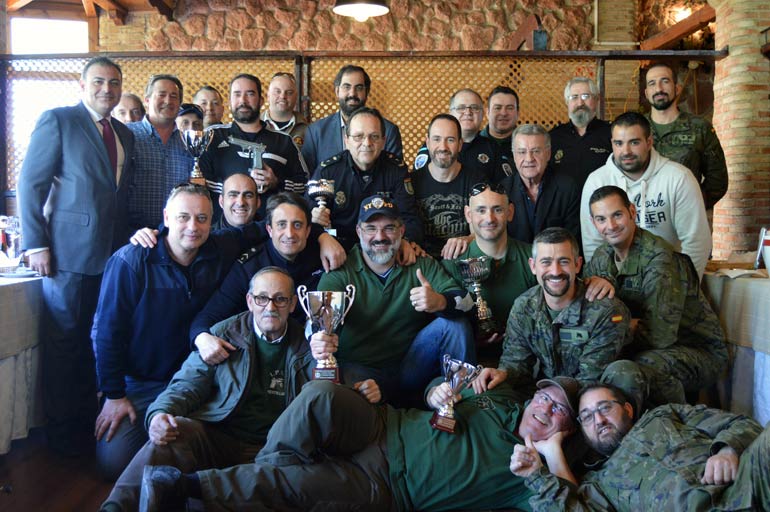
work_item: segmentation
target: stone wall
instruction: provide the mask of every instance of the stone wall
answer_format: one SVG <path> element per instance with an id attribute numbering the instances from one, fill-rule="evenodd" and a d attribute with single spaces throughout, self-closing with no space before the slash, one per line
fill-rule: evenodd
<path id="1" fill-rule="evenodd" d="M 389 0 L 391 13 L 362 23 L 331 13 L 334 0 L 179 0 L 172 23 L 157 14 L 131 14 L 123 27 L 116 26 L 105 16 L 100 17 L 99 51 L 254 51 L 258 50 L 329 51 L 408 51 L 513 50 L 513 34 L 530 14 L 539 15 L 549 36 L 549 50 L 585 50 L 590 48 L 593 35 L 593 0 L 502 0 L 498 1 L 472 0 Z"/>

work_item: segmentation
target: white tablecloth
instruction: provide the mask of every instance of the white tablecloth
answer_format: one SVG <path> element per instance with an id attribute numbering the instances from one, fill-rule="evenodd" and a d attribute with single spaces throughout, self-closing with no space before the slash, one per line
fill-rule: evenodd
<path id="1" fill-rule="evenodd" d="M 11 440 L 27 437 L 29 429 L 42 424 L 42 408 L 39 366 L 41 357 L 39 341 L 39 318 L 41 307 L 42 282 L 40 278 L 30 279 L 0 279 L 0 455 L 9 452 Z"/>
<path id="2" fill-rule="evenodd" d="M 734 412 L 745 414 L 753 417 L 763 425 L 770 421 L 770 279 L 757 277 L 741 277 L 733 279 L 708 273 L 704 277 L 704 288 L 720 318 L 728 342 L 734 346 L 735 358 L 732 367 L 729 383 L 728 403 L 724 405 Z"/>

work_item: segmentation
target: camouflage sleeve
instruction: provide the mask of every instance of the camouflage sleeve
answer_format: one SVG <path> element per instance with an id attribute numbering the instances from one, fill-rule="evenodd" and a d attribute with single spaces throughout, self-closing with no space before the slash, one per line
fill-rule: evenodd
<path id="1" fill-rule="evenodd" d="M 589 340 L 579 357 L 578 372 L 574 377 L 581 382 L 598 381 L 606 367 L 618 358 L 622 349 L 629 340 L 630 313 L 625 305 L 619 299 L 603 299 L 590 304 L 588 314 L 596 318 L 593 322 Z"/>
<path id="2" fill-rule="evenodd" d="M 690 406 L 683 404 L 670 404 L 668 405 L 681 420 L 685 424 L 709 435 L 713 440 L 710 455 L 716 454 L 722 447 L 727 446 L 732 448 L 740 455 L 762 432 L 761 426 L 754 420 L 745 416 L 703 406 Z"/>
<path id="3" fill-rule="evenodd" d="M 676 344 L 678 340 L 677 336 L 686 298 L 686 290 L 679 275 L 673 253 L 667 251 L 663 251 L 654 256 L 644 268 L 642 279 L 643 311 L 634 335 L 635 350 L 640 350 L 650 348 L 665 348 Z"/>
<path id="4" fill-rule="evenodd" d="M 549 472 L 546 468 L 542 467 L 539 472 L 534 473 L 525 479 L 525 484 L 528 489 L 533 492 L 533 496 L 529 499 L 529 506 L 534 510 L 545 512 L 559 512 L 568 511 L 572 512 L 605 511 L 614 510 L 613 506 L 600 491 L 599 489 L 589 482 L 584 482 L 579 488 L 570 482 L 559 478 Z"/>
<path id="5" fill-rule="evenodd" d="M 728 175 L 725 157 L 723 150 L 714 129 L 709 123 L 703 127 L 705 147 L 700 170 L 703 177 L 703 181 L 701 185 L 704 195 L 705 205 L 706 209 L 709 209 L 724 196 L 728 188 Z"/>
<path id="6" fill-rule="evenodd" d="M 503 350 L 498 367 L 508 372 L 508 382 L 515 387 L 517 383 L 533 381 L 533 371 L 537 358 L 531 348 L 529 338 L 532 333 L 526 332 L 535 329 L 528 321 L 533 316 L 525 311 L 527 302 L 525 297 L 521 296 L 515 302 L 508 317 L 503 342 Z"/>

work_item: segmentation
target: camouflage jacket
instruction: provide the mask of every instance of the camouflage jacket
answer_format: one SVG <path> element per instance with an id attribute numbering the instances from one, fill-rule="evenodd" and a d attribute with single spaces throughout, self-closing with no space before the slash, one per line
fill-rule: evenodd
<path id="1" fill-rule="evenodd" d="M 665 240 L 637 226 L 629 253 L 619 270 L 614 260 L 614 250 L 607 242 L 600 246 L 584 269 L 584 276 L 589 277 L 598 275 L 616 283 L 616 294 L 629 308 L 633 317 L 640 320 L 634 334 L 633 351 L 654 348 L 666 348 L 678 344 L 708 349 L 719 355 L 727 356 L 722 328 L 717 317 L 701 289 L 697 274 L 688 257 L 674 251 Z"/>
<path id="2" fill-rule="evenodd" d="M 620 300 L 607 298 L 589 303 L 585 298 L 585 289 L 582 282 L 578 282 L 577 298 L 551 321 L 543 291 L 539 285 L 531 288 L 518 297 L 511 310 L 508 318 L 499 368 L 508 371 L 508 380 L 513 385 L 531 385 L 541 378 L 561 375 L 575 378 L 583 382 L 597 380 L 608 365 L 617 359 L 623 347 L 630 341 L 629 330 L 629 311 Z"/>
<path id="3" fill-rule="evenodd" d="M 713 127 L 708 121 L 700 117 L 681 111 L 674 123 L 663 125 L 653 123 L 648 113 L 651 126 L 655 149 L 664 156 L 689 168 L 700 184 L 704 195 L 705 207 L 709 209 L 724 196 L 728 188 L 728 175 L 724 153 Z"/>
<path id="4" fill-rule="evenodd" d="M 751 471 L 767 471 L 766 467 L 751 467 L 759 463 L 747 454 L 748 460 L 742 461 L 736 479 L 730 486 L 704 485 L 700 483 L 707 459 L 725 446 L 730 446 L 740 456 L 763 430 L 753 419 L 700 405 L 670 404 L 658 407 L 646 413 L 629 432 L 611 456 L 595 465 L 585 476 L 579 488 L 551 474 L 544 468 L 525 479 L 526 486 L 536 494 L 528 501 L 535 511 L 652 511 L 756 510 L 752 505 L 752 496 L 756 495 L 751 476 Z"/>

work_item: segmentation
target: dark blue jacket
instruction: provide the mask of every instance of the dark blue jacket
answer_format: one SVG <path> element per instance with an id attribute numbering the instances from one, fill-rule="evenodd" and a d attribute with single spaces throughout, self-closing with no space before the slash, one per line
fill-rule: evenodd
<path id="1" fill-rule="evenodd" d="M 217 288 L 235 260 L 248 242 L 241 232 L 235 230 L 221 231 L 210 235 L 189 267 L 184 267 L 172 260 L 165 243 L 168 230 L 163 229 L 154 248 L 148 249 L 139 246 L 127 245 L 118 250 L 108 261 L 103 278 L 98 306 L 94 321 L 93 337 L 96 348 L 97 371 L 100 389 L 110 400 L 125 397 L 125 378 L 161 382 L 170 380 L 190 352 L 188 337 L 190 322 Z"/>
<path id="2" fill-rule="evenodd" d="M 246 297 L 251 279 L 257 271 L 267 266 L 275 266 L 285 269 L 293 278 L 296 286 L 305 285 L 309 291 L 315 291 L 323 271 L 318 243 L 311 235 L 305 249 L 292 261 L 286 260 L 275 248 L 272 241 L 268 240 L 241 256 L 232 267 L 219 288 L 211 297 L 204 307 L 195 317 L 190 328 L 190 339 L 191 345 L 200 333 L 209 332 L 212 326 L 234 315 L 247 310 Z M 303 324 L 306 314 L 298 304 L 291 317 Z"/>

